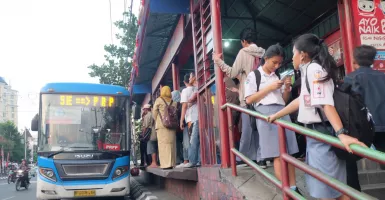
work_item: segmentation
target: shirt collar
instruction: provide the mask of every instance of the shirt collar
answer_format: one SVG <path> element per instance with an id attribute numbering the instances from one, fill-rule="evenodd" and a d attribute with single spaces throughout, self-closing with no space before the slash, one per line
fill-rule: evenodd
<path id="1" fill-rule="evenodd" d="M 272 74 L 268 74 L 263 70 L 262 65 L 261 68 L 260 66 L 258 70 L 260 71 L 261 75 L 268 77 L 274 76 L 275 74 L 275 72 L 270 73 Z"/>

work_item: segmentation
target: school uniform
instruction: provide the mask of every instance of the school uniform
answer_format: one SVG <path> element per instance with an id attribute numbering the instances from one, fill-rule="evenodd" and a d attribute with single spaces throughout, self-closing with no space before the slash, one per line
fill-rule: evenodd
<path id="1" fill-rule="evenodd" d="M 333 129 L 323 112 L 321 113 L 326 124 L 322 124 L 322 121 L 319 115 L 316 111 L 316 107 L 322 109 L 322 105 L 330 105 L 334 106 L 333 94 L 334 90 L 334 84 L 331 79 L 325 82 L 320 82 L 327 74 L 318 63 L 310 63 L 300 67 L 301 73 L 301 91 L 299 99 L 299 106 L 298 121 L 306 125 L 304 126 L 326 134 L 333 135 Z M 339 159 L 331 148 L 332 146 L 323 142 L 307 137 L 306 142 L 307 140 L 306 160 L 307 164 L 336 179 L 346 184 L 346 165 L 345 161 Z M 342 195 L 340 192 L 330 187 L 326 184 L 307 174 L 306 175 L 306 184 L 310 195 L 315 198 L 337 198 Z M 306 86 L 306 76 L 307 74 L 310 90 L 310 95 Z"/>
<path id="2" fill-rule="evenodd" d="M 262 159 L 275 158 L 280 156 L 279 146 L 279 142 L 278 127 L 274 124 L 269 123 L 264 120 L 256 119 L 258 132 L 259 132 L 259 141 L 261 156 Z M 253 105 L 256 111 L 268 116 L 278 112 L 285 107 L 285 102 L 282 96 L 283 91 L 282 89 L 278 89 L 271 92 L 258 102 Z M 245 97 L 250 96 L 258 92 L 256 81 L 255 72 L 250 72 L 246 80 L 245 87 Z M 294 154 L 298 152 L 298 145 L 294 131 L 286 130 L 286 136 L 287 148 L 288 154 Z M 275 81 L 279 80 L 278 76 L 274 73 L 270 74 L 265 73 L 261 67 L 257 70 L 259 70 L 261 74 L 261 81 L 259 89 L 261 90 L 269 85 Z M 291 122 L 289 114 L 281 119 Z"/>

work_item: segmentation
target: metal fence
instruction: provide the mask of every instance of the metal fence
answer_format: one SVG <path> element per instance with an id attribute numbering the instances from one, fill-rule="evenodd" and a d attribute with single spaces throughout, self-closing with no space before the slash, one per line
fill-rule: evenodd
<path id="1" fill-rule="evenodd" d="M 247 109 L 238 106 L 227 102 L 221 109 L 227 109 L 227 115 L 229 124 L 230 160 L 233 176 L 237 176 L 236 162 L 235 157 L 237 156 L 247 164 L 268 180 L 281 189 L 285 200 L 291 199 L 305 199 L 303 196 L 290 189 L 288 171 L 288 163 L 341 192 L 354 199 L 364 200 L 375 199 L 374 197 L 358 191 L 306 164 L 287 154 L 286 143 L 285 129 L 289 129 L 305 136 L 313 138 L 344 150 L 345 149 L 341 142 L 336 138 L 289 122 L 282 120 L 277 120 L 274 122 L 278 127 L 280 156 L 282 165 L 281 170 L 282 181 L 278 180 L 276 177 L 260 167 L 244 155 L 235 149 L 234 144 L 232 128 L 233 127 L 231 110 L 233 109 L 257 118 L 263 120 L 267 120 L 267 116 L 261 114 L 257 112 Z M 354 154 L 361 156 L 382 164 L 385 164 L 385 153 L 368 148 L 353 144 L 351 148 Z"/>

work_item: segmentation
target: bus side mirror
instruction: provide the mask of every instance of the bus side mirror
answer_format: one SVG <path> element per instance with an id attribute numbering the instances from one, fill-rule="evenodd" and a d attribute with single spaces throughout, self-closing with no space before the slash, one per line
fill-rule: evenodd
<path id="1" fill-rule="evenodd" d="M 135 104 L 135 106 L 134 104 L 132 108 L 133 112 L 133 116 L 134 120 L 139 120 L 141 117 L 141 107 L 139 105 Z"/>
<path id="2" fill-rule="evenodd" d="M 39 116 L 37 113 L 33 119 L 32 118 L 31 125 L 31 131 L 38 131 L 38 128 Z"/>

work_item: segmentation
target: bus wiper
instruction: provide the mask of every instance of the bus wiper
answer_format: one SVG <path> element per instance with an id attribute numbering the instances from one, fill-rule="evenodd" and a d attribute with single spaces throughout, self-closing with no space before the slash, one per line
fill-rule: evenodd
<path id="1" fill-rule="evenodd" d="M 56 152 L 52 153 L 47 156 L 47 158 L 50 158 L 56 155 L 64 152 L 66 150 L 62 149 L 64 150 L 60 150 Z"/>
<path id="2" fill-rule="evenodd" d="M 72 146 L 70 147 L 65 147 L 62 149 L 56 152 L 54 152 L 48 155 L 47 158 L 50 158 L 58 154 L 65 152 L 67 150 L 73 148 L 71 149 L 82 148 L 92 148 L 94 147 L 85 146 L 87 147 L 83 146 Z"/>

